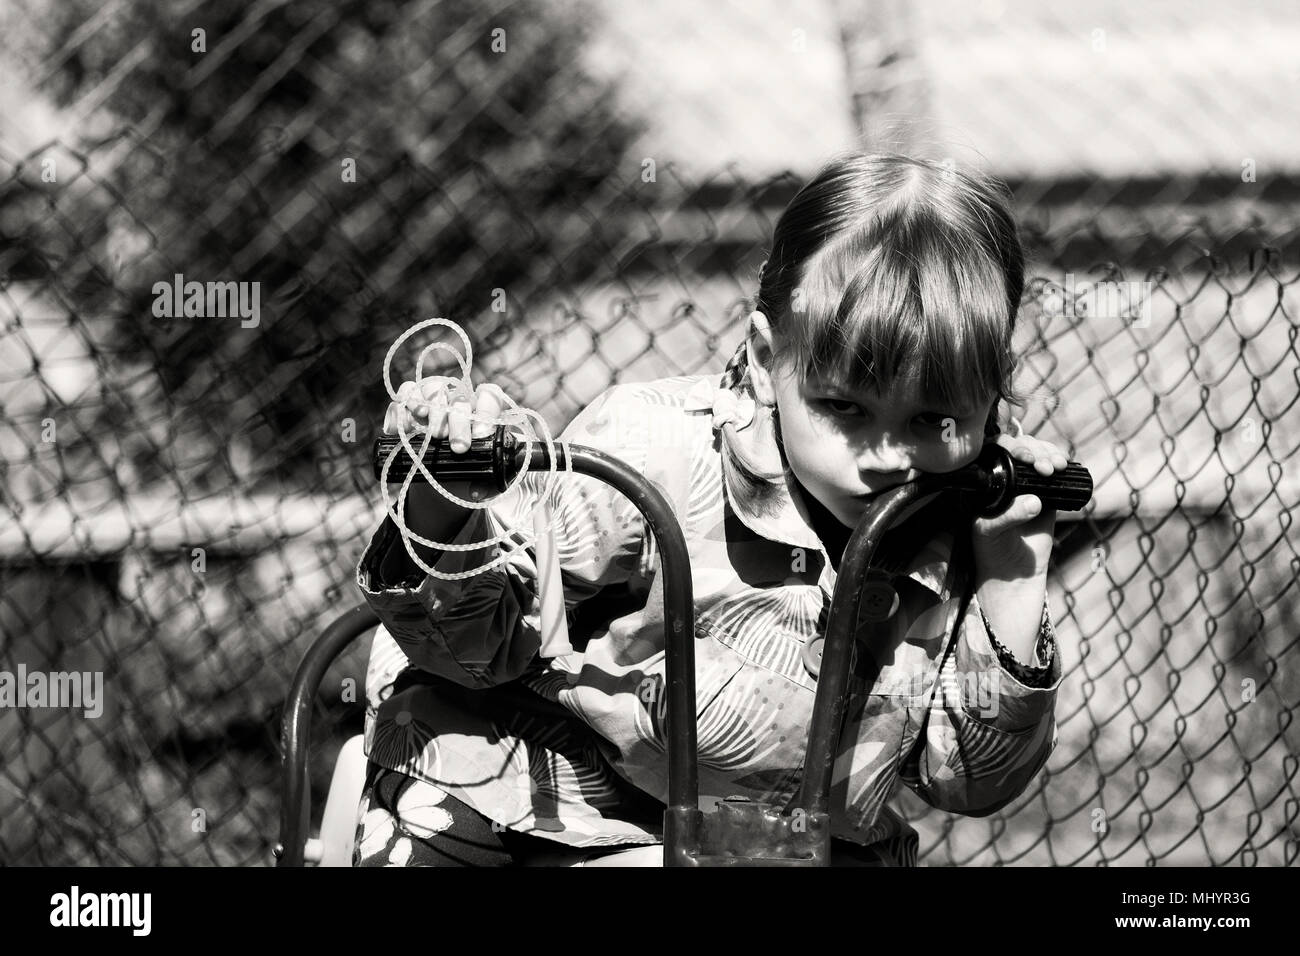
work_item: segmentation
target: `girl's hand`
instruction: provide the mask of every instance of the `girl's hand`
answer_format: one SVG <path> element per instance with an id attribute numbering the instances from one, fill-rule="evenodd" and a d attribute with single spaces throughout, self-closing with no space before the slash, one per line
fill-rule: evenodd
<path id="1" fill-rule="evenodd" d="M 489 383 L 478 384 L 472 398 L 455 388 L 461 380 L 447 376 L 427 376 L 418 382 L 405 380 L 397 390 L 399 401 L 390 403 L 382 428 L 385 434 L 397 434 L 403 429 L 409 434 L 417 430 L 432 432 L 434 440 L 448 438 L 451 451 L 460 455 L 469 449 L 471 439 L 491 436 L 495 425 L 470 420 L 471 413 L 477 418 L 497 418 L 508 405 L 501 387 Z"/>
<path id="2" fill-rule="evenodd" d="M 999 641 L 1024 663 L 1034 663 L 1033 654 L 1046 593 L 1046 575 L 1052 547 L 1056 510 L 1045 507 L 1036 495 L 1019 495 L 1005 513 L 993 518 L 977 518 L 973 527 L 973 544 L 977 592 L 980 604 Z M 1003 434 L 994 439 L 1017 460 L 1034 465 L 1039 474 L 1049 475 L 1068 466 L 1067 456 L 1052 443 L 1025 435 L 1014 437 Z"/>
<path id="3" fill-rule="evenodd" d="M 457 386 L 462 380 L 447 376 L 427 376 L 418 382 L 409 380 L 402 382 L 397 391 L 400 401 L 390 403 L 382 427 L 384 435 L 398 435 L 403 429 L 413 447 L 418 450 L 425 431 L 431 432 L 434 440 L 447 438 L 452 453 L 462 454 L 468 450 L 472 439 L 490 436 L 497 426 L 476 420 L 499 417 L 502 411 L 509 406 L 502 388 L 490 383 L 482 383 L 476 387 L 472 402 Z M 409 499 L 418 516 L 437 512 L 457 514 L 463 524 L 465 509 L 455 506 L 424 481 L 415 481 L 409 489 Z M 463 479 L 440 480 L 446 489 L 461 499 L 478 500 L 482 497 L 482 483 Z M 426 537 L 439 538 L 438 534 L 421 533 Z M 477 419 L 470 421 L 471 411 Z"/>

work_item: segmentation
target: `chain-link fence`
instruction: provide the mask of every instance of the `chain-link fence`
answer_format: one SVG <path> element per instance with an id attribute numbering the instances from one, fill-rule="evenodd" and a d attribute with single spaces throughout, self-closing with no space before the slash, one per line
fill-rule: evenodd
<path id="1" fill-rule="evenodd" d="M 384 351 L 411 323 L 434 314 L 456 318 L 475 341 L 475 374 L 543 413 L 555 430 L 610 383 L 719 370 L 736 343 L 775 218 L 800 183 L 796 174 L 749 176 L 733 165 L 706 179 L 628 150 L 640 128 L 576 64 L 586 21 L 567 7 L 433 3 L 94 4 L 78 0 L 22 13 L 5 34 L 5 56 L 59 104 L 58 120 L 0 156 L 0 454 L 0 672 L 30 695 L 34 675 L 85 675 L 77 708 L 15 698 L 0 710 L 0 861 L 24 863 L 263 863 L 277 835 L 279 712 L 297 659 L 331 619 L 357 601 L 353 568 L 382 511 L 367 455 L 388 400 L 379 378 Z M 1060 742 L 1044 773 L 1006 810 L 979 820 L 934 812 L 904 790 L 897 802 L 921 832 L 926 863 L 1292 863 L 1296 854 L 1297 551 L 1289 527 L 1297 505 L 1297 182 L 1192 176 L 1146 181 L 1013 181 L 1033 265 L 1018 333 L 1025 384 L 1036 392 L 1024 424 L 1090 466 L 1098 486 L 1088 513 L 1059 523 L 1050 597 L 1067 671 L 1057 706 Z M 337 746 L 360 727 L 366 641 L 331 669 L 319 709 L 313 799 L 319 807 Z"/>

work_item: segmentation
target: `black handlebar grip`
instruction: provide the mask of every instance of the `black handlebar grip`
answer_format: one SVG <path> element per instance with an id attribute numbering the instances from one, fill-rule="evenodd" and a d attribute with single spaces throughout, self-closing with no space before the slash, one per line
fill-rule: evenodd
<path id="1" fill-rule="evenodd" d="M 456 480 L 490 480 L 498 491 L 504 491 L 517 472 L 515 459 L 518 440 L 504 425 L 498 425 L 493 435 L 472 440 L 469 448 L 463 453 L 453 453 L 446 438 L 431 441 L 423 457 L 423 464 L 439 481 Z M 389 484 L 402 483 L 412 470 L 413 461 L 397 437 L 380 437 L 374 442 L 373 465 L 375 480 L 381 479 L 383 464 L 396 448 L 397 453 L 388 475 Z M 417 450 L 425 439 L 420 435 L 411 437 L 410 444 Z M 427 483 L 423 474 L 417 470 L 413 482 Z"/>
<path id="2" fill-rule="evenodd" d="M 1036 495 L 1042 500 L 1044 507 L 1067 511 L 1081 510 L 1092 497 L 1093 489 L 1092 476 L 1086 467 L 1078 462 L 1070 461 L 1065 469 L 1046 476 L 1038 473 L 1033 466 L 1022 462 L 1014 462 L 1015 475 L 1013 481 L 1015 495 Z"/>
<path id="3" fill-rule="evenodd" d="M 1032 463 L 1021 462 L 998 444 L 986 444 L 980 465 L 985 466 L 985 487 L 989 492 L 983 511 L 984 516 L 989 517 L 1000 514 L 1010 507 L 1018 495 L 1038 495 L 1044 507 L 1065 511 L 1077 511 L 1085 507 L 1093 494 L 1093 482 L 1091 474 L 1084 465 L 1076 461 L 1069 461 L 1066 468 L 1047 475 L 1039 474 Z"/>

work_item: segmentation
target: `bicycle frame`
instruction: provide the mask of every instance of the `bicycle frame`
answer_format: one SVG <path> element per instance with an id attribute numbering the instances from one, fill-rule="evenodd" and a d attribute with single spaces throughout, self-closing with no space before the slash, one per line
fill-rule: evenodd
<path id="1" fill-rule="evenodd" d="M 638 508 L 659 549 L 664 585 L 668 706 L 668 802 L 664 818 L 664 862 L 666 866 L 827 866 L 830 858 L 830 794 L 833 765 L 839 746 L 855 629 L 867 573 L 880 540 L 900 514 L 919 499 L 944 494 L 961 494 L 985 515 L 1009 504 L 1017 491 L 1016 471 L 1006 453 L 987 453 L 975 464 L 948 474 L 927 476 L 883 493 L 868 508 L 846 545 L 829 611 L 800 792 L 785 809 L 730 798 L 708 812 L 700 810 L 699 797 L 694 648 L 695 620 L 690 560 L 683 532 L 666 497 L 649 479 L 613 456 L 588 446 L 570 445 L 572 471 L 607 481 Z M 311 707 L 328 665 L 358 636 L 380 622 L 364 603 L 339 617 L 308 651 L 295 674 L 282 725 L 284 799 L 281 810 L 281 841 L 275 852 L 278 866 L 302 866 L 310 813 L 307 773 Z M 1019 486 L 1055 496 L 1057 507 L 1080 508 L 1091 496 L 1091 477 L 1076 462 L 1054 490 L 1039 475 L 1022 476 Z M 545 446 L 532 446 L 529 470 L 549 470 L 550 456 Z M 526 448 L 505 442 L 505 455 L 521 467 Z M 878 675 L 882 654 L 870 654 L 869 684 Z M 501 446 L 493 454 L 501 488 Z"/>
<path id="2" fill-rule="evenodd" d="M 690 797 L 698 805 L 697 744 L 695 714 L 694 650 L 687 637 L 694 634 L 694 607 L 690 563 L 685 539 L 669 502 L 655 484 L 625 463 L 595 448 L 570 444 L 572 471 L 604 480 L 621 492 L 639 509 L 659 549 L 664 585 L 665 622 L 668 635 L 666 659 L 668 696 L 669 778 L 670 805 L 678 805 Z M 380 623 L 368 605 L 361 604 L 337 619 L 308 651 L 295 674 L 282 725 L 283 773 L 282 780 L 281 839 L 275 853 L 278 866 L 304 866 L 304 845 L 310 817 L 310 796 L 307 784 L 307 758 L 310 745 L 310 717 L 313 701 L 329 664 L 359 635 Z M 550 468 L 550 458 L 545 447 L 534 447 L 529 467 L 540 471 Z"/>

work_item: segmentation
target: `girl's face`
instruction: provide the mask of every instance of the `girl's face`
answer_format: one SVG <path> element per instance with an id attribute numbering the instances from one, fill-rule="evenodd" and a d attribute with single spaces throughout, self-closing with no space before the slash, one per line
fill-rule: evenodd
<path id="1" fill-rule="evenodd" d="M 779 413 L 781 437 L 790 469 L 803 487 L 844 525 L 854 528 L 875 495 L 891 487 L 916 479 L 922 473 L 946 473 L 974 461 L 983 446 L 985 425 L 994 398 L 976 407 L 954 408 L 939 405 L 922 394 L 917 384 L 895 382 L 887 395 L 847 383 L 812 378 L 803 382 L 783 367 L 770 375 L 771 387 Z"/>

